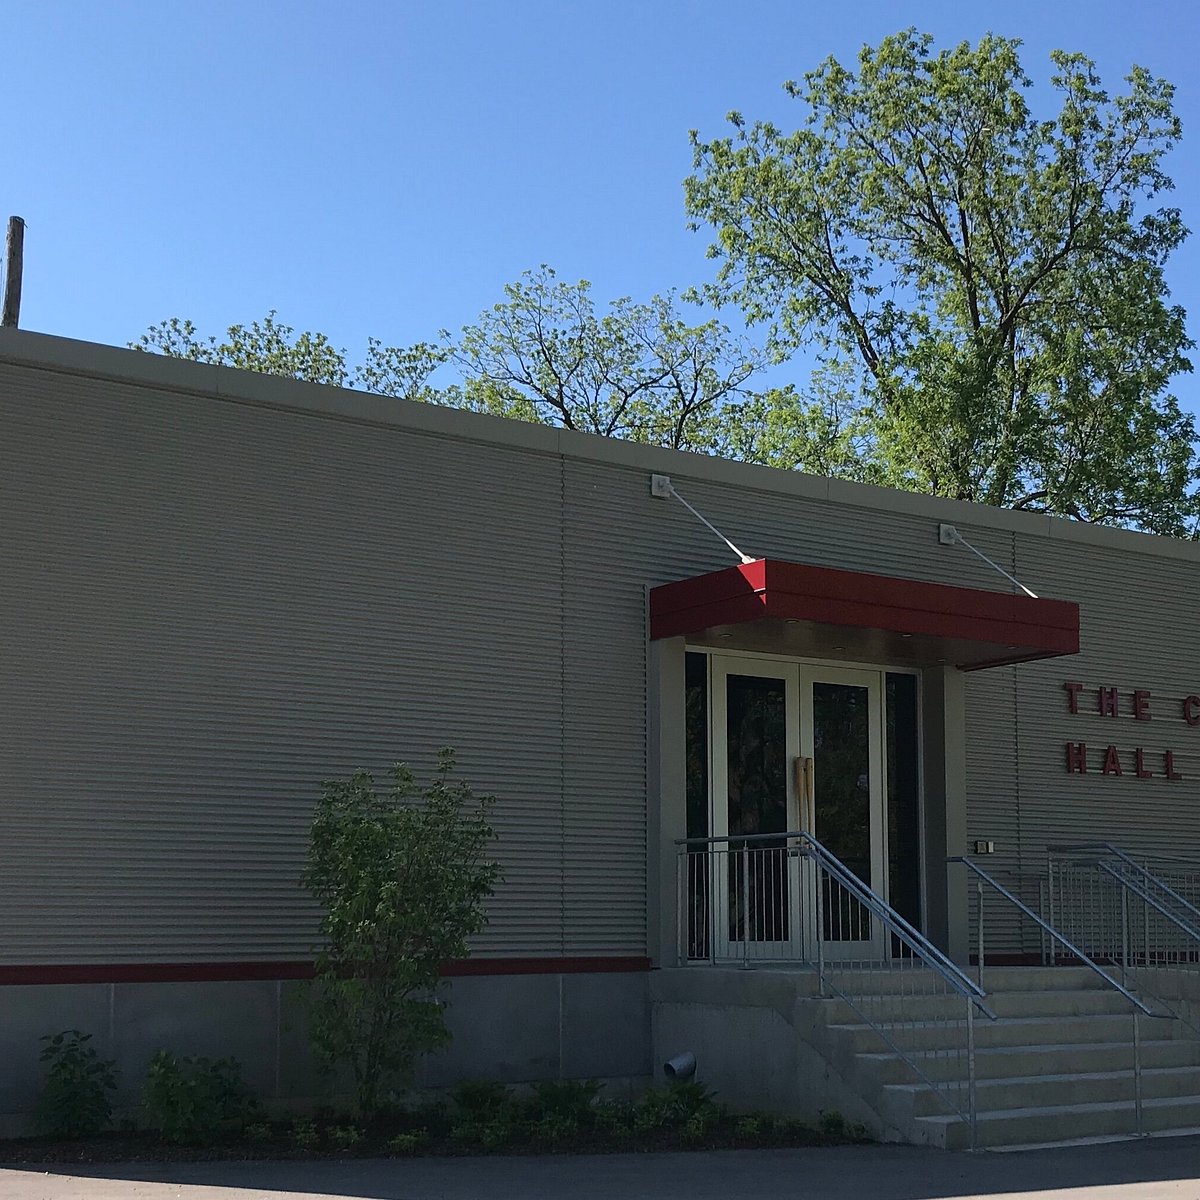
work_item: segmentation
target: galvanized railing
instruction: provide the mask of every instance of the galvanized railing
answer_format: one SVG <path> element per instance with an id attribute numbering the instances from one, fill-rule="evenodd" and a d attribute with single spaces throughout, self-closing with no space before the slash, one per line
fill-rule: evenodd
<path id="1" fill-rule="evenodd" d="M 915 1084 L 935 1097 L 940 1111 L 969 1124 L 971 1146 L 976 1144 L 975 1020 L 978 1014 L 995 1020 L 979 986 L 854 873 L 807 832 L 679 840 L 678 896 L 680 964 L 753 965 L 805 964 L 816 969 L 821 996 L 838 998 L 849 1011 L 840 1031 L 862 1052 L 877 1055 L 880 1072 L 892 1082 Z"/>
<path id="2" fill-rule="evenodd" d="M 1175 1014 L 1160 1008 L 1152 1008 L 1124 982 L 1120 981 L 1052 922 L 1039 914 L 1012 891 L 967 857 L 949 857 L 947 863 L 962 865 L 975 876 L 974 902 L 969 917 L 969 953 L 977 965 L 977 983 L 981 989 L 986 988 L 988 901 L 990 897 L 1000 905 L 1011 909 L 1037 930 L 1039 940 L 1048 940 L 1051 947 L 1050 961 L 1086 966 L 1129 1005 L 1131 1016 L 1132 1051 L 1131 1086 L 1136 1131 L 1140 1136 L 1144 1131 L 1141 1028 L 1142 1018 L 1171 1019 Z"/>
<path id="3" fill-rule="evenodd" d="M 1122 970 L 1167 966 L 1190 967 L 1200 965 L 1200 871 L 1193 863 L 1162 857 L 1137 859 L 1109 843 L 1097 842 L 1049 847 L 1048 876 L 1050 907 L 1058 924 L 1095 959 L 1120 966 Z"/>

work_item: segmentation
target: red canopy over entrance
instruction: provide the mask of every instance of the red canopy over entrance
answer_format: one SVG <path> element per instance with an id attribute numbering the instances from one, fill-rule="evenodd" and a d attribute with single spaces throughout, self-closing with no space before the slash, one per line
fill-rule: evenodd
<path id="1" fill-rule="evenodd" d="M 699 644 L 802 656 L 919 666 L 947 663 L 969 670 L 1079 653 L 1079 607 L 1076 603 L 764 559 L 657 587 L 650 592 L 651 639 L 684 636 Z"/>

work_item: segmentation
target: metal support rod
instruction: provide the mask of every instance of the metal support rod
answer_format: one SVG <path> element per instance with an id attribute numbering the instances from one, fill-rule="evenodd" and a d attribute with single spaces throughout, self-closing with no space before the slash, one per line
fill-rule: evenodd
<path id="1" fill-rule="evenodd" d="M 974 1005 L 970 998 L 966 998 L 967 1035 L 968 1098 L 970 1135 L 970 1150 L 977 1150 L 977 1113 Z"/>
<path id="2" fill-rule="evenodd" d="M 1143 1124 L 1142 1083 L 1140 1032 L 1140 1014 L 1136 1007 L 1133 1011 L 1133 1042 L 1134 1058 L 1133 1062 L 1134 1084 L 1134 1093 L 1136 1132 L 1139 1137 L 1144 1134 Z"/>
<path id="3" fill-rule="evenodd" d="M 984 889 L 982 880 L 977 880 L 978 913 L 977 918 L 977 945 L 978 961 L 977 980 L 981 992 L 985 992 L 984 979 Z"/>
<path id="4" fill-rule="evenodd" d="M 742 867 L 742 931 L 743 969 L 749 969 L 750 922 L 749 899 L 749 848 L 744 844 L 741 849 Z"/>
<path id="5" fill-rule="evenodd" d="M 1052 861 L 1048 861 L 1048 903 L 1047 924 L 1051 927 L 1056 927 L 1055 916 L 1055 891 L 1054 866 Z M 1047 938 L 1048 961 L 1046 965 L 1054 965 L 1056 956 L 1054 946 L 1051 940 Z M 1061 869 L 1058 875 L 1061 882 Z"/>
<path id="6" fill-rule="evenodd" d="M 677 857 L 677 868 L 676 957 L 678 966 L 685 966 L 690 947 L 687 943 L 686 915 L 688 910 L 686 899 L 687 895 L 688 855 L 687 848 L 683 847 Z"/>
<path id="7" fill-rule="evenodd" d="M 819 993 L 821 997 L 827 996 L 824 957 L 824 884 L 823 873 L 819 861 L 812 859 L 815 878 L 815 908 L 816 928 L 815 932 Z"/>
<path id="8" fill-rule="evenodd" d="M 1127 983 L 1129 964 L 1129 946 L 1128 942 L 1129 930 L 1128 893 L 1126 889 L 1121 888 L 1121 900 L 1122 944 L 1121 948 L 1122 982 Z"/>

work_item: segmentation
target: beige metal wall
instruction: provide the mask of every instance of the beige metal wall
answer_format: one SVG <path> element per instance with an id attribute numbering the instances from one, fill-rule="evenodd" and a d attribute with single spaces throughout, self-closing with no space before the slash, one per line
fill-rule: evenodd
<path id="1" fill-rule="evenodd" d="M 426 768 L 440 744 L 453 744 L 472 783 L 496 793 L 506 878 L 479 952 L 503 955 L 644 954 L 646 947 L 646 588 L 729 564 L 729 553 L 679 505 L 649 497 L 648 474 L 666 471 L 688 498 L 750 553 L 994 589 L 1005 584 L 960 548 L 938 546 L 935 523 L 946 520 L 1044 594 L 1082 601 L 1084 656 L 969 677 L 967 833 L 997 841 L 996 866 L 1013 871 L 1038 865 L 1046 837 L 1106 834 L 1130 844 L 1199 847 L 1200 730 L 1154 720 L 1143 741 L 1167 738 L 1188 783 L 1065 777 L 1062 741 L 1091 739 L 1093 722 L 1064 716 L 1063 678 L 1180 695 L 1200 687 L 1188 595 L 1200 556 L 1191 547 L 841 484 L 4 330 L 0 348 L 0 964 L 306 958 L 313 917 L 296 879 L 320 779 L 405 758 Z"/>

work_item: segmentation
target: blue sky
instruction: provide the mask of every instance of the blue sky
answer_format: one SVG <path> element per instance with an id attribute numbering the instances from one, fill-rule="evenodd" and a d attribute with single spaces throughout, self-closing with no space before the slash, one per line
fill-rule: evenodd
<path id="1" fill-rule="evenodd" d="M 648 294 L 709 279 L 705 235 L 687 232 L 680 185 L 690 169 L 688 129 L 720 135 L 729 109 L 796 127 L 801 110 L 779 87 L 831 54 L 849 62 L 862 45 L 913 24 L 946 45 L 990 31 L 1023 39 L 1026 72 L 1044 80 L 1051 48 L 1082 50 L 1094 58 L 1111 91 L 1134 62 L 1174 82 L 1186 137 L 1167 163 L 1186 222 L 1200 228 L 1200 86 L 1195 69 L 1200 8 L 1187 0 L 934 3 L 802 3 L 797 0 L 452 0 L 313 3 L 306 0 L 33 0 L 5 5 L 6 148 L 0 168 L 0 207 L 27 220 L 23 327 L 121 345 L 168 315 L 190 316 L 205 333 L 276 310 L 291 325 L 325 331 L 354 355 L 370 335 L 404 345 L 468 323 L 524 270 L 548 262 L 565 278 L 590 278 L 599 297 Z M 1170 285 L 1200 334 L 1200 233 L 1173 260 Z M 1188 377 L 1175 388 L 1190 408 L 1200 408 L 1200 383 Z"/>

